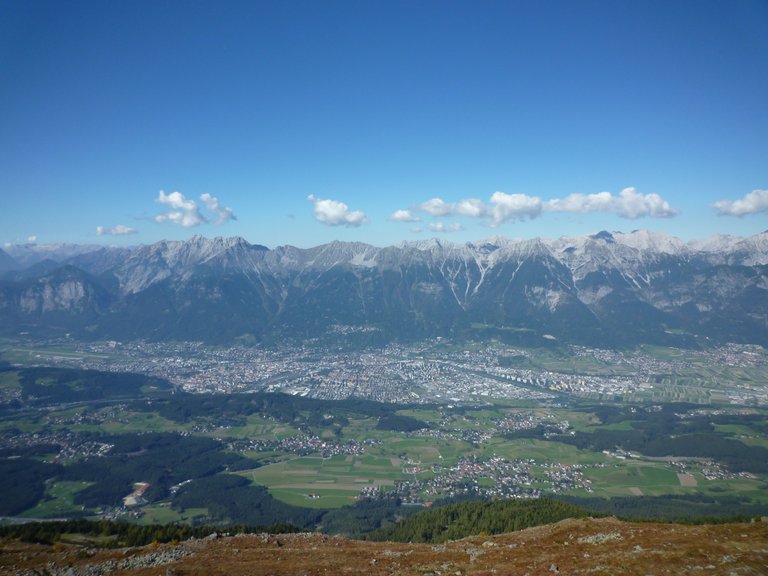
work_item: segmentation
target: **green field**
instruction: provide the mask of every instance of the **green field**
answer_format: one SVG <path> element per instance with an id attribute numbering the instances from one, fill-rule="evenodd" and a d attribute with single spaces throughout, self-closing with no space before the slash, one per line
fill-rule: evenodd
<path id="1" fill-rule="evenodd" d="M 46 423 L 43 417 L 36 414 L 31 414 L 17 415 L 0 419 L 0 431 L 29 433 L 35 433 L 44 428 Z"/>
<path id="2" fill-rule="evenodd" d="M 205 520 L 209 512 L 204 508 L 189 508 L 182 512 L 172 509 L 167 503 L 165 504 L 143 506 L 142 509 L 143 514 L 138 521 L 139 524 L 146 525 L 150 525 L 174 523 L 193 523 L 199 520 Z"/>
<path id="3" fill-rule="evenodd" d="M 38 505 L 24 512 L 19 516 L 30 518 L 57 518 L 66 517 L 72 514 L 82 512 L 83 508 L 73 503 L 74 495 L 79 491 L 87 487 L 91 483 L 85 482 L 59 481 L 48 486 L 46 490 L 46 498 L 41 501 Z"/>
<path id="4" fill-rule="evenodd" d="M 267 486 L 273 496 L 291 504 L 320 508 L 333 508 L 353 503 L 363 488 L 382 487 L 391 487 L 401 475 L 400 461 L 395 458 L 390 459 L 368 455 L 361 456 L 334 456 L 330 458 L 308 457 L 300 457 L 242 472 L 240 474 L 259 484 Z"/>
<path id="5" fill-rule="evenodd" d="M 155 413 L 140 412 L 140 413 L 129 412 L 123 414 L 117 419 L 109 420 L 100 424 L 75 424 L 67 425 L 66 428 L 73 431 L 82 432 L 93 432 L 100 431 L 112 434 L 120 434 L 150 432 L 184 432 L 189 430 L 189 426 L 177 423 L 166 419 Z"/>
<path id="6" fill-rule="evenodd" d="M 20 390 L 20 386 L 18 372 L 6 371 L 4 372 L 0 372 L 0 390 L 4 393 L 8 393 Z"/>
<path id="7" fill-rule="evenodd" d="M 471 446 L 464 441 L 440 440 L 427 437 L 412 437 L 393 436 L 382 445 L 374 447 L 370 452 L 374 454 L 380 454 L 385 457 L 405 457 L 415 464 L 425 467 L 435 464 L 446 465 L 452 465 L 463 455 L 471 452 Z"/>
<path id="8" fill-rule="evenodd" d="M 0 350 L 3 359 L 11 363 L 18 364 L 37 364 L 59 360 L 64 360 L 79 361 L 83 359 L 89 359 L 103 361 L 117 356 L 112 355 L 91 353 L 78 350 L 73 346 L 69 346 L 62 344 L 55 346 L 21 346 L 17 344 L 8 344 L 10 345 L 0 346 Z"/>
<path id="9" fill-rule="evenodd" d="M 538 462 L 554 462 L 566 464 L 593 464 L 605 462 L 606 458 L 603 454 L 579 449 L 573 446 L 566 444 L 535 439 L 504 440 L 497 438 L 493 438 L 482 447 L 482 454 L 486 456 L 499 456 L 511 460 L 517 460 L 532 459 Z"/>
<path id="10" fill-rule="evenodd" d="M 657 464 L 627 462 L 603 468 L 595 468 L 587 470 L 585 474 L 591 481 L 595 492 L 605 496 L 656 496 L 664 494 L 676 494 L 685 492 L 675 471 L 667 467 Z"/>
<path id="11" fill-rule="evenodd" d="M 247 416 L 245 425 L 241 426 L 233 426 L 216 430 L 212 434 L 217 437 L 259 438 L 260 439 L 282 439 L 291 437 L 301 433 L 298 429 L 286 424 L 276 422 L 257 414 Z"/>

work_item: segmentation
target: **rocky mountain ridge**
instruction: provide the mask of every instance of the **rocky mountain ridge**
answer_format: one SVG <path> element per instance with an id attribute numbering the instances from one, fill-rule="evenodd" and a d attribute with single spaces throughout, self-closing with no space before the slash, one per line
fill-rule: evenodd
<path id="1" fill-rule="evenodd" d="M 68 332 L 80 337 L 127 339 L 132 338 L 198 340 L 218 342 L 322 338 L 342 325 L 350 332 L 364 328 L 379 342 L 432 336 L 485 337 L 536 342 L 545 337 L 567 342 L 619 345 L 645 342 L 690 344 L 696 338 L 768 344 L 768 231 L 746 238 L 725 237 L 687 243 L 666 234 L 636 231 L 630 233 L 606 232 L 575 238 L 512 240 L 496 236 L 476 243 L 456 244 L 434 239 L 381 248 L 361 243 L 335 242 L 307 249 L 285 246 L 269 249 L 237 237 L 206 239 L 198 235 L 186 241 L 163 241 L 134 248 L 45 247 L 36 262 L 28 245 L 22 252 L 29 266 L 20 266 L 12 252 L 7 256 L 17 264 L 0 279 L 0 317 L 5 335 L 21 332 Z"/>

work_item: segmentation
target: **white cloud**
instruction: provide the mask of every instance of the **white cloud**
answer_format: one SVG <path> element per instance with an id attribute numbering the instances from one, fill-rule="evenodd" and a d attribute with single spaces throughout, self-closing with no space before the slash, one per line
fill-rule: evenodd
<path id="1" fill-rule="evenodd" d="M 336 200 L 316 198 L 314 195 L 310 195 L 306 198 L 314 203 L 314 216 L 315 220 L 326 225 L 335 226 L 341 225 L 349 227 L 357 227 L 367 222 L 366 214 L 361 211 L 350 211 L 348 206 L 344 203 Z"/>
<path id="2" fill-rule="evenodd" d="M 433 216 L 447 216 L 452 214 L 454 204 L 447 203 L 440 198 L 433 198 L 419 205 L 418 209 L 426 212 Z"/>
<path id="3" fill-rule="evenodd" d="M 186 227 L 195 227 L 208 221 L 206 217 L 202 215 L 195 201 L 187 199 L 183 194 L 177 191 L 167 194 L 161 190 L 156 200 L 157 203 L 168 206 L 171 210 L 154 217 L 155 221 L 161 223 L 166 221 Z"/>
<path id="4" fill-rule="evenodd" d="M 134 234 L 139 231 L 135 229 L 121 224 L 119 224 L 111 228 L 109 228 L 102 226 L 96 226 L 96 234 L 100 236 L 105 235 L 113 235 L 117 236 L 122 235 L 127 235 Z"/>
<path id="5" fill-rule="evenodd" d="M 548 211 L 557 212 L 562 212 L 583 213 L 599 211 L 610 212 L 612 204 L 615 199 L 610 192 L 599 192 L 601 193 L 587 194 L 575 193 L 570 195 L 563 199 L 555 199 L 547 201 L 545 205 Z"/>
<path id="6" fill-rule="evenodd" d="M 37 242 L 37 238 L 38 239 L 36 235 L 29 235 L 27 239 L 27 243 L 31 244 L 35 244 Z"/>
<path id="7" fill-rule="evenodd" d="M 538 217 L 542 211 L 542 202 L 540 198 L 521 194 L 509 194 L 497 191 L 492 195 L 490 200 L 491 206 L 489 210 L 490 220 L 490 225 L 494 227 L 509 221 L 524 220 L 527 218 L 532 219 Z"/>
<path id="8" fill-rule="evenodd" d="M 206 203 L 208 210 L 217 214 L 218 218 L 215 223 L 219 225 L 223 224 L 231 220 L 235 220 L 237 219 L 231 208 L 221 206 L 217 198 L 207 193 L 203 193 L 200 198 Z"/>
<path id="9" fill-rule="evenodd" d="M 419 204 L 415 209 L 429 214 L 434 217 L 461 216 L 487 219 L 488 226 L 495 227 L 504 223 L 537 218 L 545 211 L 552 212 L 578 213 L 601 212 L 611 213 L 627 219 L 636 219 L 642 217 L 652 217 L 663 218 L 676 216 L 677 212 L 669 204 L 657 194 L 642 194 L 632 187 L 627 187 L 616 196 L 607 191 L 591 194 L 574 193 L 564 198 L 544 201 L 538 197 L 524 194 L 510 194 L 498 191 L 492 194 L 487 204 L 478 199 L 471 198 L 452 203 L 436 197 Z M 768 210 L 768 191 L 756 191 L 743 200 L 732 204 L 746 203 L 750 196 L 755 196 L 749 204 L 763 206 L 762 210 Z M 396 220 L 402 218 L 404 222 L 408 216 L 413 216 L 411 212 L 406 210 L 397 210 L 390 219 Z"/>
<path id="10" fill-rule="evenodd" d="M 400 209 L 395 211 L 390 217 L 389 219 L 393 221 L 400 222 L 419 222 L 420 218 L 412 214 L 410 210 L 404 210 Z"/>
<path id="11" fill-rule="evenodd" d="M 534 218 L 542 212 L 542 204 L 541 199 L 521 194 L 507 194 L 503 192 L 496 192 L 491 196 L 489 205 L 478 199 L 473 198 L 461 200 L 455 203 L 446 202 L 440 198 L 433 198 L 419 205 L 417 209 L 426 212 L 435 217 L 456 216 L 463 216 L 477 218 L 488 218 L 490 225 L 495 226 L 508 221 L 521 220 L 528 218 Z"/>
<path id="12" fill-rule="evenodd" d="M 768 212 L 768 190 L 762 189 L 757 189 L 745 195 L 743 198 L 732 201 L 728 200 L 722 200 L 714 203 L 713 206 L 719 215 L 733 216 L 742 217 L 742 216 Z"/>
<path id="13" fill-rule="evenodd" d="M 211 221 L 202 212 L 196 201 L 185 197 L 182 193 L 177 191 L 167 194 L 161 190 L 155 201 L 168 207 L 168 211 L 153 218 L 157 222 L 169 222 L 186 227 L 194 227 Z M 205 193 L 200 196 L 200 199 L 208 210 L 216 215 L 215 224 L 220 225 L 236 218 L 231 208 L 222 206 L 218 199 L 210 194 Z"/>
<path id="14" fill-rule="evenodd" d="M 454 214 L 473 217 L 479 217 L 484 215 L 486 211 L 486 208 L 482 201 L 478 199 L 465 199 L 454 205 Z"/>
<path id="15" fill-rule="evenodd" d="M 436 223 L 429 223 L 428 227 L 432 232 L 443 233 L 447 233 L 456 232 L 464 230 L 464 227 L 459 223 L 451 223 L 447 224 L 442 222 Z"/>
<path id="16" fill-rule="evenodd" d="M 161 189 L 156 200 L 158 203 L 165 204 L 174 209 L 189 211 L 196 209 L 196 203 L 192 200 L 187 200 L 182 193 L 177 191 L 167 194 Z"/>
<path id="17" fill-rule="evenodd" d="M 417 210 L 424 211 L 435 217 L 453 216 L 457 215 L 475 217 L 479 217 L 485 214 L 486 208 L 482 201 L 478 199 L 465 199 L 455 203 L 449 203 L 440 198 L 433 198 L 417 206 Z"/>
<path id="18" fill-rule="evenodd" d="M 618 197 L 608 192 L 602 192 L 591 194 L 574 193 L 563 199 L 555 199 L 548 201 L 543 205 L 546 211 L 578 213 L 601 212 L 613 213 L 623 218 L 632 219 L 643 217 L 657 217 L 662 218 L 675 216 L 678 212 L 657 194 L 653 193 L 643 195 L 631 186 L 622 190 Z"/>

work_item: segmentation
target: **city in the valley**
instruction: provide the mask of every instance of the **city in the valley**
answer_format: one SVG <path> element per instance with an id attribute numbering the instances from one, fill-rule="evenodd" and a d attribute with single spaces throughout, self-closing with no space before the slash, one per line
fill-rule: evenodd
<path id="1" fill-rule="evenodd" d="M 764 385 L 768 367 L 768 352 L 760 345 L 730 344 L 700 351 L 646 346 L 633 351 L 610 350 L 571 345 L 543 348 L 515 348 L 497 342 L 455 344 L 441 337 L 433 340 L 357 351 L 320 347 L 312 343 L 277 347 L 215 347 L 193 342 L 176 343 L 143 341 L 86 343 L 63 340 L 5 344 L 5 357 L 24 365 L 50 365 L 146 374 L 167 379 L 185 391 L 194 393 L 279 392 L 321 399 L 339 400 L 353 397 L 391 403 L 470 403 L 493 399 L 524 400 L 549 400 L 572 397 L 600 400 L 647 401 L 687 401 L 706 404 L 768 405 L 768 390 Z"/>
<path id="2" fill-rule="evenodd" d="M 362 350 L 323 347 L 313 344 L 275 347 L 213 347 L 197 343 L 81 342 L 67 339 L 5 341 L 0 395 L 6 414 L 0 426 L 0 443 L 8 456 L 37 459 L 49 475 L 27 508 L 5 512 L 30 518 L 89 515 L 152 522 L 266 521 L 243 508 L 227 511 L 215 498 L 244 499 L 257 486 L 267 487 L 269 498 L 303 509 L 333 510 L 364 503 L 423 507 L 439 501 L 467 498 L 533 499 L 548 496 L 588 499 L 662 498 L 668 515 L 684 506 L 692 514 L 724 514 L 723 494 L 738 493 L 742 501 L 727 502 L 727 513 L 763 509 L 768 478 L 763 452 L 768 450 L 766 433 L 768 354 L 761 346 L 733 344 L 698 350 L 649 347 L 620 351 L 551 343 L 541 348 L 521 348 L 497 342 L 477 343 L 435 339 Z M 122 374 L 139 389 L 107 384 L 95 396 L 85 389 L 94 382 L 119 380 Z M 186 452 L 197 454 L 212 467 L 190 465 Z"/>

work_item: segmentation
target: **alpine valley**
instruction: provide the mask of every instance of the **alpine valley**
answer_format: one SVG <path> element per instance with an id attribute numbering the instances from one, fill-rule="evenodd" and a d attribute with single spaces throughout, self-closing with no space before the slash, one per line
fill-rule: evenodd
<path id="1" fill-rule="evenodd" d="M 603 233 L 573 238 L 517 240 L 496 237 L 475 243 L 453 244 L 434 239 L 381 248 L 361 243 L 334 242 L 308 249 L 285 246 L 269 249 L 238 237 L 168 241 L 133 248 L 71 245 L 13 245 L 0 252 L 0 330 L 3 336 L 68 334 L 79 339 L 195 340 L 210 343 L 249 343 L 338 338 L 340 334 L 353 334 L 355 343 L 366 345 L 428 337 L 493 338 L 508 342 L 534 345 L 553 341 L 609 347 L 650 343 L 679 346 L 725 342 L 768 344 L 768 232 L 744 238 L 725 236 L 687 243 L 666 234 L 644 231 Z"/>

